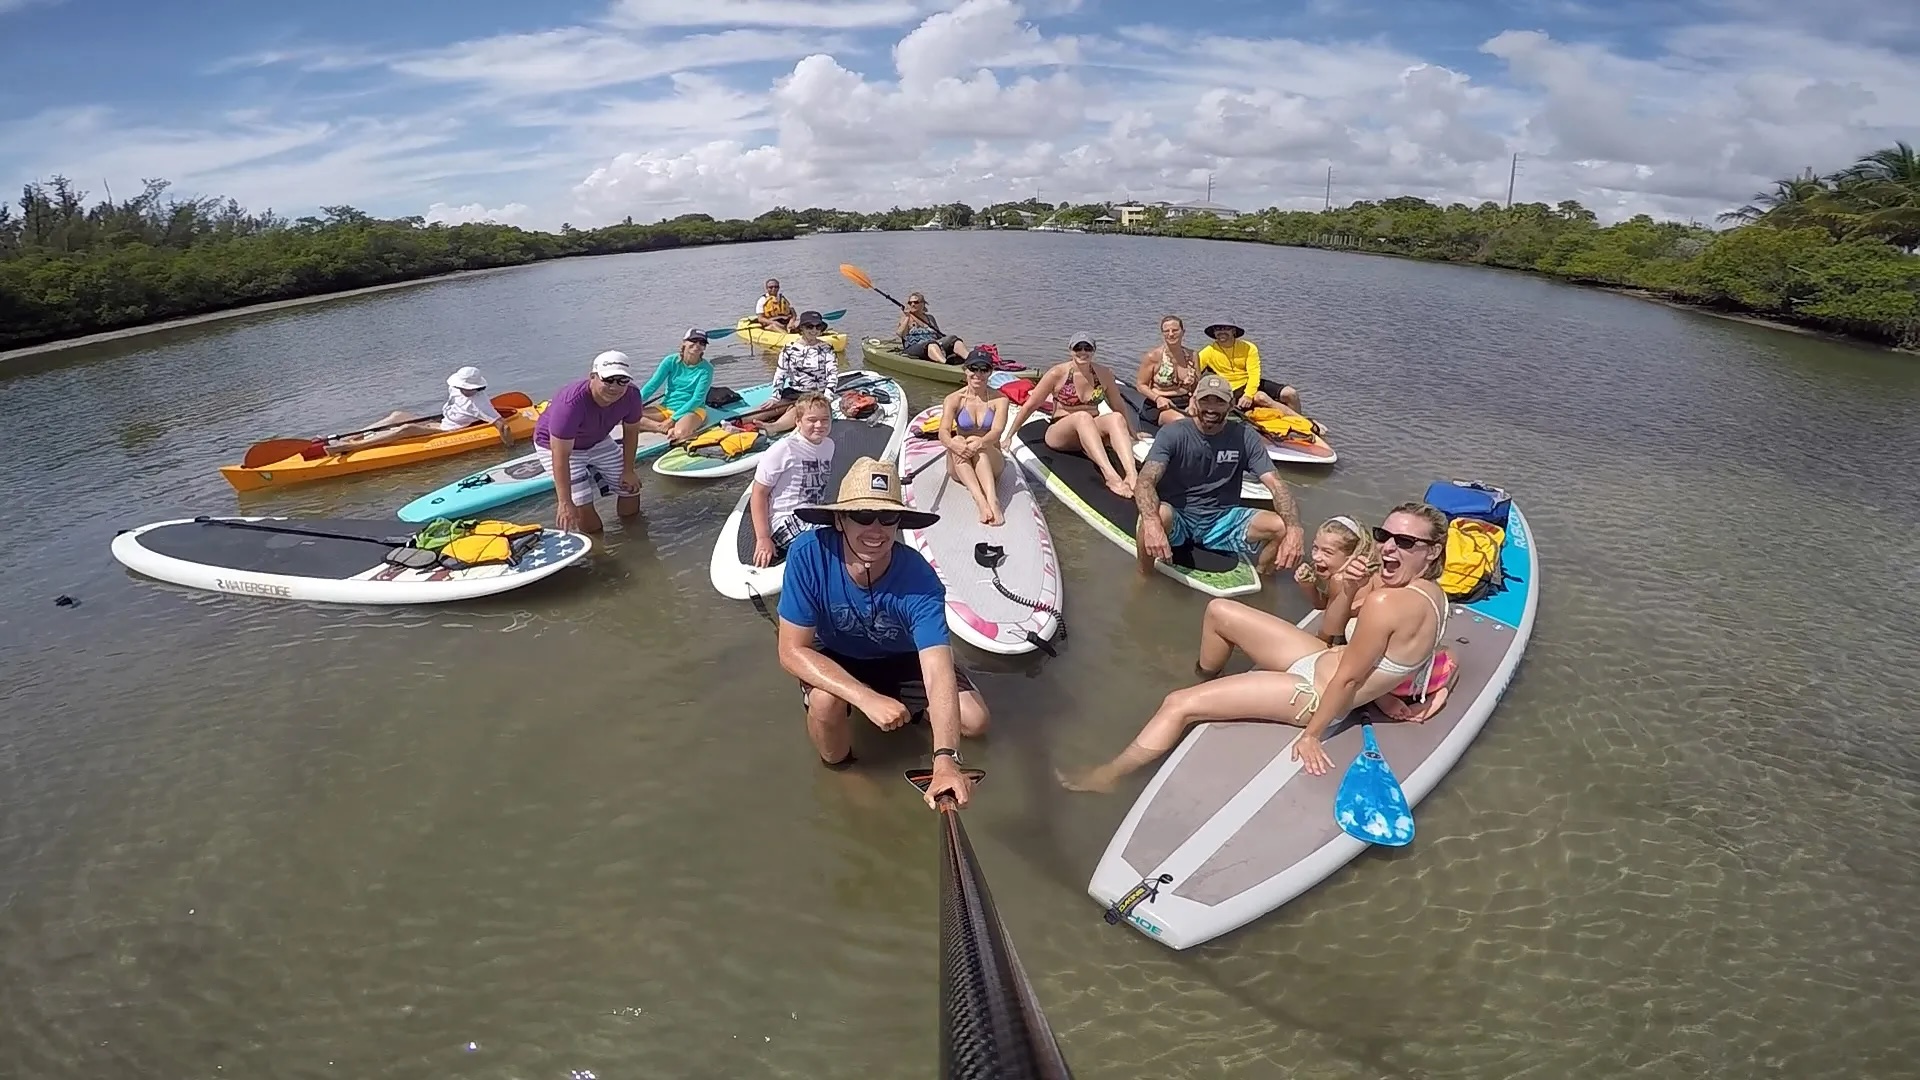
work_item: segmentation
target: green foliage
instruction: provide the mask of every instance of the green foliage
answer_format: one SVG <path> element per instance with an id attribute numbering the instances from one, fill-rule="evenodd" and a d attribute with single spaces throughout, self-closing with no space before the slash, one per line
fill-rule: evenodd
<path id="1" fill-rule="evenodd" d="M 419 217 L 378 220 L 350 206 L 324 207 L 320 216 L 288 221 L 269 212 L 251 215 L 230 199 L 168 200 L 165 181 L 148 181 L 141 195 L 117 203 L 106 199 L 91 207 L 64 177 L 25 187 L 16 212 L 0 205 L 0 349 L 265 302 L 291 299 L 466 270 L 511 266 L 566 256 L 624 253 L 703 244 L 792 238 L 793 226 L 779 222 L 716 221 L 706 214 L 689 214 L 654 225 L 624 223 L 590 231 L 565 226 L 559 235 L 494 224 L 428 225 Z"/>
<path id="2" fill-rule="evenodd" d="M 961 203 L 862 212 L 777 207 L 748 222 L 690 213 L 655 225 L 620 224 L 590 231 L 563 225 L 559 235 L 494 225 L 427 226 L 418 217 L 379 221 L 347 205 L 289 222 L 269 212 L 251 215 L 229 199 L 166 200 L 164 181 L 149 181 L 140 196 L 85 208 L 85 195 L 60 178 L 25 189 L 18 212 L 0 205 L 0 348 L 265 301 L 305 296 L 444 273 L 569 256 L 790 237 L 804 231 L 907 230 L 936 218 L 947 228 L 1028 228 L 1045 222 L 1115 232 L 1113 204 L 1051 204 L 1032 199 L 973 208 Z M 1155 206 L 1128 232 L 1319 247 L 1503 267 L 1766 316 L 1896 345 L 1920 346 L 1920 154 L 1902 142 L 1831 175 L 1790 177 L 1722 219 L 1736 226 L 1725 231 L 1642 216 L 1605 228 L 1578 202 L 1441 206 L 1408 196 L 1314 212 L 1267 210 L 1226 220 L 1204 213 L 1173 217 Z"/>

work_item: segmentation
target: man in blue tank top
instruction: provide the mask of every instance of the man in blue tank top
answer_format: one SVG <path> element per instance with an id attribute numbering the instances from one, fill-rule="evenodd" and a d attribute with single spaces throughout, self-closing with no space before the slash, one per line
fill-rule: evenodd
<path id="1" fill-rule="evenodd" d="M 801 682 L 809 735 L 824 764 L 838 769 L 853 763 L 851 709 L 857 708 L 880 729 L 890 731 L 925 718 L 933 737 L 932 782 L 926 794 L 929 807 L 943 793 L 965 806 L 971 792 L 957 747 L 959 738 L 983 735 L 990 719 L 983 697 L 954 660 L 945 619 L 945 588 L 921 554 L 896 539 L 898 527 L 925 528 L 939 520 L 936 514 L 909 509 L 904 504 L 896 466 L 863 456 L 852 464 L 833 503 L 800 508 L 795 515 L 819 527 L 803 533 L 789 546 L 778 610 L 778 652 L 782 667 Z"/>

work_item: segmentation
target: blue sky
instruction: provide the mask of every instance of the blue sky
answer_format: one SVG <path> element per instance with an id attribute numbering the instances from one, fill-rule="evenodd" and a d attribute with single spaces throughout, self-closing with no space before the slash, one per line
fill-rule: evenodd
<path id="1" fill-rule="evenodd" d="M 1580 199 L 1609 220 L 1640 212 L 1705 219 L 1802 166 L 1828 170 L 1898 138 L 1920 142 L 1920 4 L 1909 0 L 1691 0 L 1679 3 L 1581 0 L 1319 0 L 1171 5 L 1133 0 L 617 0 L 533 5 L 486 0 L 207 2 L 192 7 L 125 0 L 0 0 L 0 185 L 65 173 L 87 190 L 132 194 L 143 177 L 168 177 L 181 194 L 221 194 L 297 216 L 333 202 L 442 220 L 489 218 L 542 227 L 701 212 L 751 215 L 776 204 L 880 208 L 953 199 L 1198 199 L 1211 172 L 1219 203 L 1317 207 L 1331 165 L 1337 202 L 1402 194 L 1471 202 L 1504 196 L 1510 153 L 1521 153 L 1520 199 Z"/>

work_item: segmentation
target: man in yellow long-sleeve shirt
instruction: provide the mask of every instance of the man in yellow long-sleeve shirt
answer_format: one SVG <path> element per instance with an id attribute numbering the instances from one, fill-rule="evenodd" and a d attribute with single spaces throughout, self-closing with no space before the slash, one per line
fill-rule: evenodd
<path id="1" fill-rule="evenodd" d="M 1280 381 L 1262 378 L 1259 350 L 1254 343 L 1244 340 L 1245 329 L 1230 323 L 1217 323 L 1207 327 L 1205 333 L 1214 341 L 1198 351 L 1197 364 L 1200 371 L 1213 371 L 1226 379 L 1239 395 L 1236 407 L 1242 410 L 1258 406 L 1283 409 L 1295 413 L 1300 413 L 1300 399 L 1297 389 Z"/>

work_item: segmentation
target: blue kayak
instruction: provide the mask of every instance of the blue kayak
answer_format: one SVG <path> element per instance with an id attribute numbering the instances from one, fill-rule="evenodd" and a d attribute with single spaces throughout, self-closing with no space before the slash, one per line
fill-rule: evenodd
<path id="1" fill-rule="evenodd" d="M 414 499 L 398 511 L 401 521 L 424 522 L 440 517 L 461 518 L 522 499 L 553 491 L 553 482 L 536 453 L 531 453 L 480 471 Z M 771 382 L 738 391 L 742 400 L 723 407 L 707 407 L 708 426 L 736 417 L 763 405 L 773 395 Z M 636 462 L 645 462 L 669 449 L 665 435 L 644 432 L 637 443 Z"/>

